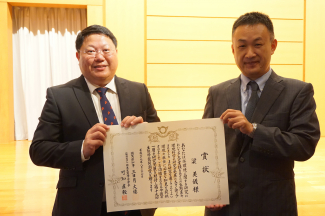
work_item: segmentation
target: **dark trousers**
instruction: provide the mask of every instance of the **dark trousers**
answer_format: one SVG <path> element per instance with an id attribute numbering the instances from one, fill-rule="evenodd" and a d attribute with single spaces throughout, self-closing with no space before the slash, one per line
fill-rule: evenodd
<path id="1" fill-rule="evenodd" d="M 141 214 L 140 210 L 135 210 L 129 211 L 127 212 L 129 213 L 125 214 L 125 211 L 119 212 L 113 212 L 107 213 L 106 202 L 103 202 L 102 204 L 101 215 L 99 216 L 121 216 L 125 215 L 129 216 L 141 216 Z"/>

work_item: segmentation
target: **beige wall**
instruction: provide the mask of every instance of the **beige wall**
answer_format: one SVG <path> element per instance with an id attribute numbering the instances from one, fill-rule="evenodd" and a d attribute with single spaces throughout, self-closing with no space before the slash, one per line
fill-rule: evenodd
<path id="1" fill-rule="evenodd" d="M 306 70 L 305 77 L 305 81 L 313 84 L 314 85 L 316 104 L 317 102 L 317 109 L 316 111 L 320 122 L 321 128 L 321 134 L 323 138 L 325 135 L 325 71 L 325 54 L 323 53 L 325 49 L 325 1 L 321 0 L 314 0 L 312 1 L 308 0 L 306 6 L 306 53 L 305 64 Z"/>
<path id="2" fill-rule="evenodd" d="M 0 33 L 0 50 L 3 50 L 0 53 L 0 144 L 9 142 L 13 141 L 14 133 L 14 126 L 13 93 L 13 78 L 12 73 L 13 69 L 12 60 L 12 30 L 11 7 L 5 2 L 0 2 Z"/>
<path id="3" fill-rule="evenodd" d="M 0 49 L 9 51 L 0 53 L 0 112 L 1 116 L 0 143 L 8 142 L 13 140 L 13 114 L 12 89 L 12 58 L 6 54 L 11 53 L 11 28 L 10 5 L 20 5 L 68 7 L 87 7 L 87 24 L 101 24 L 107 26 L 116 36 L 118 40 L 119 66 L 117 75 L 134 81 L 145 82 L 148 86 L 159 115 L 163 121 L 202 118 L 208 87 L 238 76 L 240 72 L 236 66 L 230 49 L 231 41 L 231 28 L 235 19 L 243 13 L 251 11 L 260 11 L 268 14 L 274 22 L 275 35 L 279 42 L 278 47 L 271 61 L 272 67 L 278 74 L 312 83 L 315 89 L 315 97 L 317 104 L 317 111 L 321 124 L 321 130 L 325 133 L 325 103 L 321 96 L 325 89 L 322 83 L 325 77 L 322 51 L 325 47 L 325 42 L 322 38 L 325 34 L 324 20 L 325 3 L 321 0 L 306 1 L 302 0 L 275 0 L 271 1 L 241 0 L 224 1 L 220 0 L 166 0 L 162 1 L 152 0 L 58 0 L 24 0 L 6 1 L 0 0 L 1 19 L 8 22 L 0 22 L 0 31 L 9 33 L 0 35 L 1 42 Z"/>

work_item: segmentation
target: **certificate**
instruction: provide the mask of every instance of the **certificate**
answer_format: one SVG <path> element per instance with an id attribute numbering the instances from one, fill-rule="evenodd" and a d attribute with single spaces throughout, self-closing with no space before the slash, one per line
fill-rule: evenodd
<path id="1" fill-rule="evenodd" d="M 107 212 L 164 207 L 189 206 L 198 206 L 214 204 L 229 204 L 229 197 L 225 146 L 224 129 L 222 121 L 218 118 L 207 119 L 138 124 L 129 128 L 124 128 L 118 125 L 110 126 L 104 146 L 104 160 Z"/>

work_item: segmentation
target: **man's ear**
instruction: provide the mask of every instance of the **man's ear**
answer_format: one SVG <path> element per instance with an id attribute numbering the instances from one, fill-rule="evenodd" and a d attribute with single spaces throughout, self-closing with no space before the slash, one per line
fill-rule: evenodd
<path id="1" fill-rule="evenodd" d="M 80 58 L 80 54 L 77 50 L 76 54 L 76 58 L 78 59 L 78 62 Z"/>
<path id="2" fill-rule="evenodd" d="M 231 47 L 233 55 L 234 53 L 234 48 L 232 43 Z"/>
<path id="3" fill-rule="evenodd" d="M 277 41 L 278 40 L 274 39 L 273 40 L 271 43 L 271 55 L 273 55 L 277 47 Z"/>

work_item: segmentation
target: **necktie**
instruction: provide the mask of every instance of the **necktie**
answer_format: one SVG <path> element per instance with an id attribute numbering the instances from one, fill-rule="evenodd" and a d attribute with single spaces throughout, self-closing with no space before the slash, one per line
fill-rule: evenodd
<path id="1" fill-rule="evenodd" d="M 103 88 L 97 88 L 96 90 L 100 96 L 100 101 L 103 118 L 105 124 L 110 125 L 118 125 L 115 114 L 109 101 L 106 96 L 106 94 L 107 88 L 105 87 Z M 130 212 L 128 211 L 123 211 L 118 213 L 121 215 L 122 215 L 126 216 L 129 215 Z"/>
<path id="2" fill-rule="evenodd" d="M 247 86 L 250 85 L 252 90 L 250 98 L 247 105 L 245 115 L 248 121 L 250 121 L 255 109 L 259 98 L 257 92 L 259 88 L 257 83 L 254 81 L 250 81 L 247 85 Z"/>
<path id="3" fill-rule="evenodd" d="M 105 94 L 107 90 L 107 88 L 97 88 L 96 90 L 100 96 L 100 101 L 103 118 L 105 124 L 110 125 L 118 125 L 118 123 L 116 119 L 116 117 L 112 108 L 112 107 Z"/>

